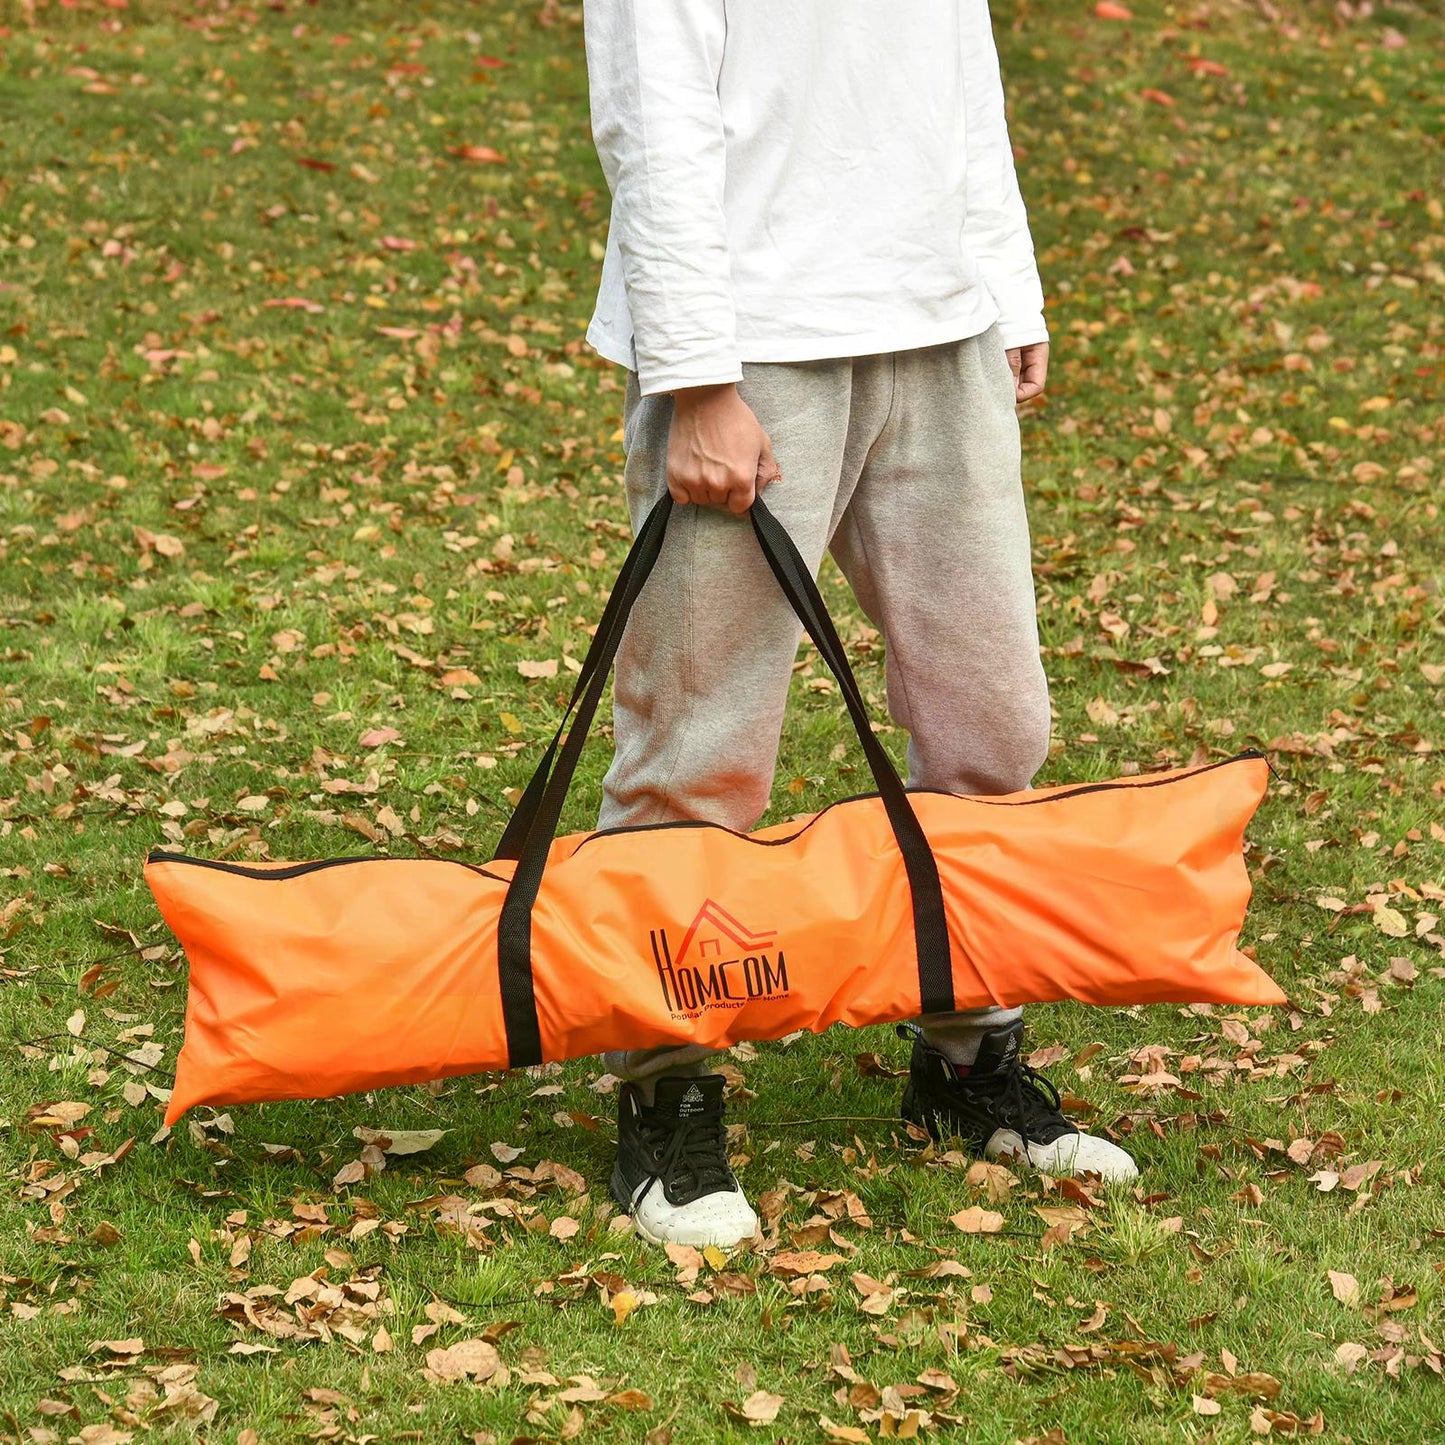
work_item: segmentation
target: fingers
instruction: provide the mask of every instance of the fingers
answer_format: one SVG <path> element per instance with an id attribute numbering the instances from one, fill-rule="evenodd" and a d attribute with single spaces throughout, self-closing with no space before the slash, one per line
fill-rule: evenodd
<path id="1" fill-rule="evenodd" d="M 1011 367 L 1014 374 L 1016 402 L 1022 404 L 1042 394 L 1045 389 L 1048 369 L 1049 349 L 1045 342 L 1009 352 Z"/>
<path id="2" fill-rule="evenodd" d="M 668 448 L 668 490 L 676 502 L 718 508 L 738 515 L 750 509 L 759 489 L 781 478 L 769 438 L 734 386 L 711 388 L 684 389 L 675 394 Z"/>
<path id="3" fill-rule="evenodd" d="M 740 471 L 721 478 L 705 477 L 687 477 L 669 473 L 668 489 L 675 502 L 722 509 L 737 514 L 745 513 L 751 505 L 759 488 L 756 476 Z"/>
<path id="4" fill-rule="evenodd" d="M 773 452 L 771 439 L 764 431 L 761 435 L 761 443 L 755 478 L 755 491 L 759 493 L 766 487 L 782 481 L 782 472 Z"/>

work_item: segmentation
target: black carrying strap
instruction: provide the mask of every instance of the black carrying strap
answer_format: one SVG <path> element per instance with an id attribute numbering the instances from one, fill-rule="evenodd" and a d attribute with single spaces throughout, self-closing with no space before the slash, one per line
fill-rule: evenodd
<path id="1" fill-rule="evenodd" d="M 495 854 L 518 861 L 497 926 L 499 978 L 510 1065 L 517 1068 L 542 1062 L 541 1040 L 532 981 L 531 915 L 570 784 L 597 710 L 631 610 L 660 553 L 673 501 L 666 494 L 647 517 L 618 576 L 558 732 L 537 767 Z M 923 1013 L 954 1009 L 950 948 L 941 885 L 930 847 L 891 759 L 873 734 L 862 694 L 810 571 L 785 530 L 758 497 L 751 510 L 753 528 L 771 570 L 806 631 L 837 680 L 902 855 L 910 886 Z"/>
<path id="2" fill-rule="evenodd" d="M 872 730 L 867 708 L 841 642 L 811 572 L 787 533 L 758 496 L 751 511 L 752 524 L 769 566 L 817 649 L 837 680 L 905 864 L 911 894 L 922 1013 L 947 1012 L 955 1009 L 950 942 L 940 880 L 932 850 L 892 761 Z"/>
<path id="3" fill-rule="evenodd" d="M 563 735 L 583 693 L 599 670 L 606 676 L 631 608 L 656 559 L 671 509 L 670 495 L 650 511 L 617 576 L 575 684 L 572 695 L 555 734 L 521 797 L 493 855 L 497 859 L 517 859 L 533 824 Z M 654 523 L 659 529 L 655 548 L 647 532 Z M 617 629 L 617 641 L 608 649 L 613 630 Z M 605 666 L 600 662 L 604 653 L 608 656 Z"/>
<path id="4" fill-rule="evenodd" d="M 496 855 L 518 860 L 498 921 L 499 983 L 510 1066 L 521 1067 L 542 1062 L 541 1040 L 532 980 L 531 914 L 568 789 L 605 687 L 629 614 L 660 553 L 673 503 L 666 493 L 646 519 L 621 570 L 578 679 L 578 684 L 557 734 L 532 777 Z M 514 852 L 503 851 L 515 833 Z M 564 727 L 568 730 L 559 752 L 558 743 Z"/>

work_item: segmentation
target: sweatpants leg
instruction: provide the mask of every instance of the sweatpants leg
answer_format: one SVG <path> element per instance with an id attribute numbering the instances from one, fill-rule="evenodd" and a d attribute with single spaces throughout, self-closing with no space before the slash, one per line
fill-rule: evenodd
<path id="1" fill-rule="evenodd" d="M 605 780 L 600 827 L 699 819 L 746 832 L 767 809 L 781 729 L 801 628 L 763 558 L 747 518 L 690 505 L 675 508 L 657 566 L 635 605 L 619 651 L 614 682 L 614 760 Z M 771 438 L 783 480 L 767 490 L 768 505 L 789 532 L 815 573 L 851 488 L 845 480 L 850 454 L 855 478 L 868 442 L 882 424 L 887 400 L 880 397 L 872 415 L 855 404 L 851 361 L 747 366 L 739 391 Z M 670 396 L 639 397 L 634 379 L 629 386 L 624 429 L 627 497 L 635 529 L 666 488 L 667 446 L 673 408 Z M 685 1047 L 609 1052 L 606 1067 L 649 1090 L 657 1075 L 696 1065 L 709 1051 Z"/>
<path id="2" fill-rule="evenodd" d="M 1025 787 L 1048 753 L 1048 692 L 1040 662 L 1012 380 L 996 330 L 980 337 L 917 351 L 848 360 L 746 368 L 741 392 L 769 433 L 785 479 L 767 498 L 815 571 L 827 543 L 886 643 L 889 713 L 909 734 L 910 782 L 955 793 L 1001 793 Z M 637 603 L 619 654 L 613 707 L 616 754 L 606 781 L 600 827 L 700 818 L 746 832 L 767 807 L 799 627 L 763 560 L 747 520 L 688 506 L 675 511 L 658 567 Z M 631 386 L 626 424 L 628 500 L 635 527 L 665 487 L 670 398 L 639 398 Z M 982 1030 L 1018 1016 L 1012 1009 L 925 1016 L 925 1036 L 961 1064 L 971 1062 Z M 608 1053 L 609 1070 L 648 1086 L 658 1075 L 696 1066 L 708 1051 L 686 1047 Z"/>
<path id="3" fill-rule="evenodd" d="M 1019 432 L 1010 370 L 996 328 L 968 341 L 879 358 L 892 369 L 892 402 L 831 545 L 835 557 L 885 642 L 888 706 L 894 722 L 909 732 L 909 782 L 916 786 L 961 794 L 996 794 L 1024 789 L 1047 756 L 1050 731 L 1048 692 L 1039 652 L 1029 535 L 1021 477 Z M 921 1021 L 927 1039 L 960 1065 L 973 1062 L 982 1032 L 1018 1018 L 1018 1010 L 992 1009 L 925 1016 Z"/>

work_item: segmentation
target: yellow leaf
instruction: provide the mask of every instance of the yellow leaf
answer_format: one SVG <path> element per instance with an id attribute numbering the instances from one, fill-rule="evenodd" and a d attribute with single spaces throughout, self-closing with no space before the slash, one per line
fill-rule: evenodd
<path id="1" fill-rule="evenodd" d="M 614 1323 L 619 1326 L 623 1324 L 628 1317 L 638 1306 L 639 1301 L 634 1293 L 628 1290 L 623 1290 L 612 1296 L 610 1302 L 614 1317 Z"/>
<path id="2" fill-rule="evenodd" d="M 1373 917 L 1376 926 L 1389 937 L 1400 938 L 1406 937 L 1409 932 L 1408 924 L 1404 916 L 1398 911 L 1384 904 L 1379 904 L 1374 908 Z"/>
<path id="3" fill-rule="evenodd" d="M 721 1249 L 714 1245 L 709 1245 L 702 1252 L 704 1259 L 713 1270 L 720 1270 L 727 1264 L 727 1256 Z"/>

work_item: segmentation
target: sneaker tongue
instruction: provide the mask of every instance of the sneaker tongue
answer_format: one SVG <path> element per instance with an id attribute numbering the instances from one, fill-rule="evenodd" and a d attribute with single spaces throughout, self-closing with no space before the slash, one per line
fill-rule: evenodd
<path id="1" fill-rule="evenodd" d="M 998 1072 L 1012 1066 L 1019 1054 L 1023 1032 L 1023 1022 L 1020 1020 L 988 1031 L 983 1036 L 976 1059 L 967 1072 L 974 1076 Z"/>
<path id="2" fill-rule="evenodd" d="M 678 1118 L 686 1118 L 707 1113 L 716 1113 L 722 1110 L 725 1078 L 717 1074 L 695 1077 L 665 1077 L 657 1081 L 654 1092 L 654 1106 L 659 1113 Z"/>

